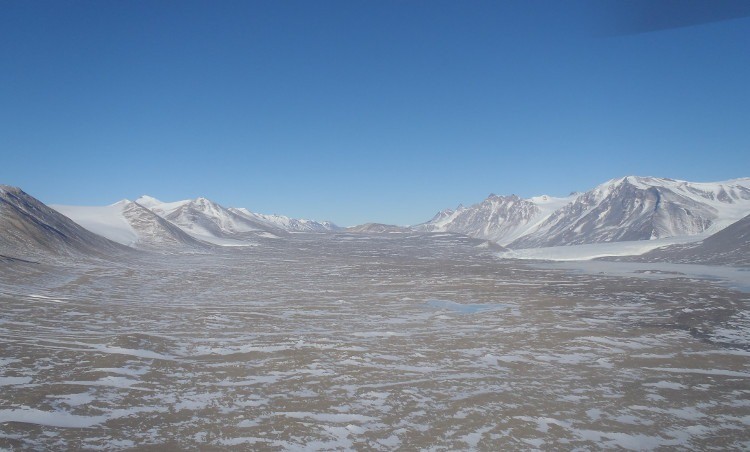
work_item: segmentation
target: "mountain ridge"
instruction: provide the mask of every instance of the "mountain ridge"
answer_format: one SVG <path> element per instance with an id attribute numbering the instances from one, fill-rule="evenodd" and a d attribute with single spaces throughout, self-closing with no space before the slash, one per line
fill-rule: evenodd
<path id="1" fill-rule="evenodd" d="M 125 199 L 107 206 L 82 206 L 50 205 L 53 209 L 57 210 L 88 230 L 123 245 L 139 249 L 163 251 L 176 248 L 183 249 L 206 250 L 211 248 L 211 244 L 194 238 L 175 225 L 160 217 L 150 210 L 136 202 Z"/>
<path id="2" fill-rule="evenodd" d="M 252 219 L 266 223 L 274 227 L 280 228 L 288 232 L 328 232 L 342 229 L 331 221 L 324 221 L 320 222 L 313 220 L 291 218 L 283 215 L 271 214 L 262 214 L 253 212 L 245 208 L 229 208 L 229 210 Z"/>

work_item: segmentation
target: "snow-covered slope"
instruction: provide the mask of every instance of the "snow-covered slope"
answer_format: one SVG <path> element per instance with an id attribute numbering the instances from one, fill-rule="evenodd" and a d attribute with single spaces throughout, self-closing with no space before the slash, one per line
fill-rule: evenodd
<path id="1" fill-rule="evenodd" d="M 50 206 L 90 231 L 124 245 L 144 249 L 158 249 L 162 250 L 188 247 L 198 249 L 205 249 L 211 246 L 207 243 L 193 238 L 178 227 L 168 222 L 140 204 L 127 200 L 123 200 L 108 206 L 74 206 L 56 205 Z"/>
<path id="2" fill-rule="evenodd" d="M 165 203 L 151 197 L 143 196 L 135 202 L 146 207 L 161 217 L 178 226 L 193 237 L 212 243 L 223 245 L 240 245 L 244 242 L 252 241 L 257 238 L 277 238 L 286 234 L 284 230 L 264 222 L 240 214 L 205 198 Z"/>
<path id="3" fill-rule="evenodd" d="M 0 185 L 0 255 L 22 259 L 28 257 L 35 258 L 44 255 L 67 255 L 79 253 L 106 256 L 127 250 L 127 248 L 89 231 L 62 214 L 15 187 Z"/>
<path id="4" fill-rule="evenodd" d="M 571 203 L 557 210 L 529 233 L 510 243 L 510 248 L 528 248 L 622 241 L 645 240 L 695 235 L 697 240 L 721 229 L 750 213 L 750 179 L 741 179 L 712 183 L 697 183 L 661 178 L 629 176 L 611 180 L 578 197 Z"/>
<path id="5" fill-rule="evenodd" d="M 491 240 L 503 245 L 507 244 L 531 231 L 557 209 L 573 201 L 579 195 L 575 194 L 562 198 L 551 197 L 546 195 L 523 199 L 515 195 L 501 196 L 492 194 L 482 202 L 468 207 L 460 206 L 454 210 L 445 210 L 440 212 L 428 222 L 412 227 L 416 230 L 428 232 L 452 232 L 465 234 L 473 237 Z"/>
<path id="6" fill-rule="evenodd" d="M 288 232 L 328 232 L 342 229 L 330 221 L 317 222 L 313 220 L 303 219 L 296 219 L 281 215 L 271 215 L 255 213 L 245 208 L 229 208 L 228 210 L 252 220 L 265 223 L 276 228 L 282 229 Z"/>

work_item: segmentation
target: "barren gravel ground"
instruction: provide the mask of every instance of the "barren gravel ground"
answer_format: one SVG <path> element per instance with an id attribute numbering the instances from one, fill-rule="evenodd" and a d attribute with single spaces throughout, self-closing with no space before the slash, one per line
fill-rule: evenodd
<path id="1" fill-rule="evenodd" d="M 542 449 L 658 448 L 665 445 L 696 449 L 749 449 L 750 441 L 750 295 L 691 278 L 651 279 L 605 276 L 535 268 L 523 263 L 497 259 L 477 241 L 446 234 L 323 235 L 299 234 L 284 240 L 270 240 L 256 247 L 193 255 L 145 255 L 116 261 L 60 261 L 54 264 L 0 262 L 0 447 L 14 449 L 240 448 L 259 449 Z"/>

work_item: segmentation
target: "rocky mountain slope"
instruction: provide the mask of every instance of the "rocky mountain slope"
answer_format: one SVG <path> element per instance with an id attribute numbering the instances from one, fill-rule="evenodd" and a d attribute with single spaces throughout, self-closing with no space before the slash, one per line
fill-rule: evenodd
<path id="1" fill-rule="evenodd" d="M 62 214 L 39 201 L 18 188 L 0 184 L 0 255 L 18 259 L 33 259 L 46 255 L 61 255 L 86 254 L 104 256 L 129 250 L 128 248 L 89 231 Z"/>
<path id="2" fill-rule="evenodd" d="M 719 265 L 750 266 L 750 214 L 744 218 L 699 242 L 683 245 L 675 245 L 654 250 L 639 256 L 637 261 L 654 262 L 694 263 Z"/>

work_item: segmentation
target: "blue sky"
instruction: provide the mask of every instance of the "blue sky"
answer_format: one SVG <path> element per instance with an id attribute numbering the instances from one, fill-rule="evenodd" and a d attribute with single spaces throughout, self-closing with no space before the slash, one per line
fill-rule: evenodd
<path id="1" fill-rule="evenodd" d="M 102 205 L 148 193 L 165 201 L 205 196 L 227 206 L 242 206 L 258 212 L 331 220 L 343 225 L 374 221 L 407 225 L 424 221 L 441 209 L 480 201 L 489 194 L 564 195 L 628 173 L 704 181 L 750 176 L 750 17 L 644 32 L 612 14 L 622 3 L 579 1 L 446 2 L 442 1 L 162 1 L 2 1 L 0 34 L 0 182 L 19 186 L 46 203 Z"/>

